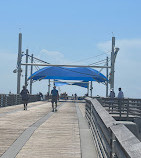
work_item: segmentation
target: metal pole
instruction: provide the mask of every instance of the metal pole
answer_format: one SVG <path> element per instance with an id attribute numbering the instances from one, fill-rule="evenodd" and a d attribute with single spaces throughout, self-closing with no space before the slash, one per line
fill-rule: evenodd
<path id="1" fill-rule="evenodd" d="M 108 97 L 108 81 L 106 83 L 106 97 Z M 108 80 L 108 69 L 108 68 L 106 68 L 106 76 Z M 106 65 L 107 67 L 108 65 L 108 58 L 107 56 Z"/>
<path id="2" fill-rule="evenodd" d="M 20 89 L 21 75 L 21 61 L 22 47 L 22 33 L 19 33 L 19 37 L 18 50 L 18 54 L 17 67 L 17 94 L 20 94 Z"/>
<path id="3" fill-rule="evenodd" d="M 110 88 L 114 90 L 114 55 L 115 41 L 115 37 L 112 37 L 112 46 L 111 59 L 111 83 Z"/>
<path id="4" fill-rule="evenodd" d="M 87 93 L 89 97 L 89 83 L 88 81 L 88 84 Z"/>
<path id="5" fill-rule="evenodd" d="M 49 81 L 48 84 L 48 92 L 50 96 L 50 79 L 47 81 Z"/>
<path id="6" fill-rule="evenodd" d="M 27 65 L 40 66 L 48 66 L 61 67 L 86 67 L 99 68 L 107 68 L 107 66 L 103 66 L 91 65 L 61 65 L 55 64 L 57 65 L 53 64 L 47 64 L 33 63 L 29 63 L 25 64 L 27 63 L 23 63 L 20 65 Z M 111 66 L 108 66 L 108 68 L 111 68 Z"/>
<path id="7" fill-rule="evenodd" d="M 32 94 L 32 79 L 30 79 L 30 94 Z M 33 65 L 31 65 L 31 74 L 29 75 L 32 75 L 33 69 Z M 31 63 L 33 63 L 33 53 L 31 56 Z"/>
<path id="8" fill-rule="evenodd" d="M 25 85 L 27 88 L 28 83 L 27 85 L 27 77 L 28 69 L 28 65 L 26 65 L 25 68 Z M 28 63 L 28 49 L 26 49 L 26 63 Z"/>
<path id="9" fill-rule="evenodd" d="M 91 89 L 90 87 L 91 94 L 91 98 L 92 96 L 92 88 L 93 90 L 92 84 L 92 80 L 91 82 Z"/>

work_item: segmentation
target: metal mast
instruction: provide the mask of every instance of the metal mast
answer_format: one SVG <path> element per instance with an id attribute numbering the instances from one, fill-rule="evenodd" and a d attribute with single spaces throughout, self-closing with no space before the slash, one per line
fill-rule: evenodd
<path id="1" fill-rule="evenodd" d="M 111 83 L 110 88 L 113 89 L 114 89 L 114 62 L 115 64 L 114 60 L 115 56 L 114 54 L 115 42 L 115 37 L 112 37 L 112 46 L 111 59 Z"/>
<path id="2" fill-rule="evenodd" d="M 28 65 L 26 65 L 25 68 L 25 85 L 27 88 L 27 77 L 28 69 Z M 26 49 L 26 63 L 28 63 L 28 49 Z"/>
<path id="3" fill-rule="evenodd" d="M 106 97 L 108 97 L 108 81 L 106 81 Z M 106 70 L 106 76 L 108 80 L 108 72 L 109 74 L 108 69 L 107 67 Z M 108 58 L 107 56 L 106 62 L 106 66 L 108 67 Z"/>
<path id="4" fill-rule="evenodd" d="M 19 38 L 18 49 L 18 53 L 17 66 L 17 94 L 20 94 L 20 89 L 21 75 L 21 63 L 22 49 L 22 33 L 19 33 Z"/>
<path id="5" fill-rule="evenodd" d="M 115 37 L 112 37 L 112 46 L 111 59 L 111 68 L 110 81 L 110 88 L 114 90 L 114 80 L 115 66 L 115 61 L 117 54 L 119 50 L 119 48 L 115 48 Z"/>
<path id="6" fill-rule="evenodd" d="M 30 94 L 32 94 L 32 79 L 30 79 Z M 33 65 L 31 65 L 31 71 L 30 75 L 32 75 L 33 69 Z M 31 63 L 33 63 L 33 53 L 31 56 Z"/>

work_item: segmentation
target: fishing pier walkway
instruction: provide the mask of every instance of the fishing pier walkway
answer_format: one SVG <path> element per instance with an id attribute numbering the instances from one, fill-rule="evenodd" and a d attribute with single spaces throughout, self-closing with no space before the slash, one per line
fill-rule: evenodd
<path id="1" fill-rule="evenodd" d="M 58 102 L 58 112 L 51 112 L 52 108 L 51 107 L 51 103 L 46 101 L 38 101 L 40 102 L 29 103 L 27 112 L 23 110 L 23 105 L 19 105 L 0 108 L 0 154 L 1 158 L 15 158 L 13 157 L 20 158 L 52 158 L 81 158 L 82 156 L 90 158 L 92 157 L 96 157 L 95 147 L 92 140 L 88 126 L 85 119 L 84 113 L 85 105 L 83 102 L 75 103 L 71 101 L 65 102 Z"/>
<path id="2" fill-rule="evenodd" d="M 137 99 L 126 99 L 122 100 L 122 105 L 119 112 L 118 102 L 120 102 L 116 99 L 111 101 L 109 98 L 90 98 L 88 97 L 83 100 L 70 100 L 62 101 L 58 102 L 58 112 L 52 112 L 51 102 L 45 101 L 38 101 L 29 103 L 27 111 L 23 111 L 23 104 L 3 107 L 0 108 L 0 157 L 3 158 L 140 158 L 141 154 L 141 136 L 141 100 Z M 3 95 L 1 98 L 1 103 L 9 103 L 8 98 L 5 102 Z"/>

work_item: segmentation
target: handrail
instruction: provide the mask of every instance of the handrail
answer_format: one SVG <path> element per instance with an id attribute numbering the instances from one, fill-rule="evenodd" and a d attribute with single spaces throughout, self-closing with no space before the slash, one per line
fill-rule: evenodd
<path id="1" fill-rule="evenodd" d="M 20 95 L 14 94 L 0 94 L 0 107 L 10 106 L 15 105 L 22 104 L 22 99 Z M 39 95 L 30 95 L 28 103 L 29 102 L 33 102 L 41 100 L 40 99 Z"/>
<path id="2" fill-rule="evenodd" d="M 122 117 L 122 116 L 127 118 L 128 121 L 129 115 L 131 115 L 135 117 L 141 117 L 141 99 L 137 99 L 127 98 L 123 99 L 113 98 L 114 99 L 108 98 L 98 98 L 98 100 L 101 104 L 102 106 L 106 108 L 107 112 L 108 110 L 110 114 L 119 114 L 120 117 Z"/>
<path id="3" fill-rule="evenodd" d="M 86 98 L 85 115 L 88 121 L 93 137 L 97 149 L 98 157 L 101 158 L 115 158 L 113 157 L 120 158 L 139 158 L 141 154 L 141 143 L 137 138 L 127 127 L 122 124 L 117 124 L 116 120 L 110 115 L 100 103 L 97 99 L 87 98 L 89 97 Z"/>

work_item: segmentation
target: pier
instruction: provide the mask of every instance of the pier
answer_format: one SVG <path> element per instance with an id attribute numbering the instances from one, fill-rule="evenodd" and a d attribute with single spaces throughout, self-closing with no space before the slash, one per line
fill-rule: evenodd
<path id="1" fill-rule="evenodd" d="M 95 147 L 93 143 L 89 129 L 85 119 L 85 111 L 84 113 L 85 106 L 84 102 L 75 102 L 70 101 L 66 102 L 59 102 L 58 111 L 54 113 L 52 112 L 51 103 L 46 101 L 37 101 L 39 102 L 30 103 L 28 106 L 28 110 L 26 111 L 23 110 L 23 105 L 19 104 L 20 105 L 11 106 L 0 108 L 0 154 L 1 158 L 15 158 L 13 157 L 20 158 L 26 157 L 33 158 L 43 157 L 60 158 L 64 157 L 67 158 L 73 158 L 71 157 L 79 158 L 83 155 L 86 157 L 96 157 Z"/>
<path id="2" fill-rule="evenodd" d="M 61 100 L 58 103 L 58 112 L 52 112 L 51 102 L 45 101 L 38 101 L 29 103 L 27 112 L 23 110 L 23 104 L 1 107 L 0 110 L 0 154 L 1 158 L 32 158 L 44 157 L 53 158 L 93 158 L 102 157 L 106 158 L 119 157 L 117 158 L 126 157 L 131 157 L 138 158 L 141 153 L 141 143 L 139 139 L 123 123 L 119 125 L 117 120 L 109 113 L 107 108 L 104 103 L 102 105 L 100 99 L 96 98 L 90 98 L 88 97 L 83 100 L 69 100 L 65 101 Z M 107 99 L 101 98 L 102 102 Z M 134 106 L 137 106 L 134 99 Z M 129 120 L 130 115 L 129 113 L 128 120 Z M 139 99 L 138 104 L 139 106 Z M 119 114 L 116 115 L 120 116 Z"/>

